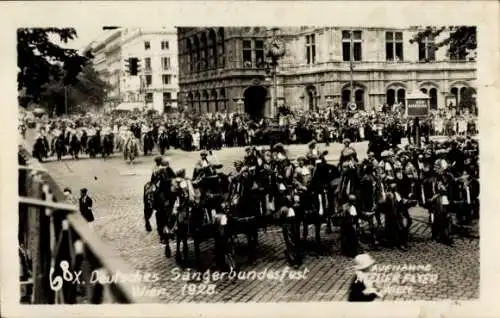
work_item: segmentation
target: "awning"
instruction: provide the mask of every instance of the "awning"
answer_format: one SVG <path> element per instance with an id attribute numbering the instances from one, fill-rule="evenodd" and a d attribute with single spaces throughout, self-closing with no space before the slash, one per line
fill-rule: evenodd
<path id="1" fill-rule="evenodd" d="M 144 104 L 139 102 L 130 102 L 126 103 L 122 103 L 118 105 L 115 109 L 115 110 L 130 111 L 134 110 L 135 109 L 142 109 L 144 106 Z"/>

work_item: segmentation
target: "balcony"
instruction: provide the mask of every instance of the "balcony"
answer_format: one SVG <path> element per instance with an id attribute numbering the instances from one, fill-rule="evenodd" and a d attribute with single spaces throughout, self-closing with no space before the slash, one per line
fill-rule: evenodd
<path id="1" fill-rule="evenodd" d="M 39 162 L 32 158 L 26 149 L 30 146 L 25 140 L 19 147 L 18 157 L 19 225 L 19 246 L 23 245 L 29 257 L 25 257 L 21 265 L 22 273 L 19 281 L 23 291 L 21 300 L 22 304 L 90 304 L 113 303 L 150 303 L 159 302 L 155 299 L 134 296 L 131 287 L 119 281 L 112 281 L 108 283 L 93 282 L 91 277 L 99 272 L 109 278 L 117 273 L 135 273 L 119 256 L 118 253 L 105 245 L 95 234 L 73 204 L 67 203 L 65 196 L 50 175 Z M 79 285 L 73 282 L 64 281 L 62 277 L 62 264 L 68 264 L 70 273 L 81 272 L 78 280 L 90 283 Z"/>
<path id="2" fill-rule="evenodd" d="M 468 70 L 472 71 L 476 70 L 476 62 L 472 61 L 439 61 L 421 62 L 399 61 L 353 61 L 354 71 L 433 71 L 456 70 Z M 320 72 L 332 71 L 343 72 L 341 71 L 350 72 L 350 63 L 343 61 L 336 61 L 334 62 L 329 62 L 310 64 L 290 65 L 292 64 L 283 64 L 279 66 L 281 75 L 310 74 Z"/>

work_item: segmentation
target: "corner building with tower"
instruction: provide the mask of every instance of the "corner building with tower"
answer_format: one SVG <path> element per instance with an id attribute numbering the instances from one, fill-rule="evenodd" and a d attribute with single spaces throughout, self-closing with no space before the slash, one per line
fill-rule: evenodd
<path id="1" fill-rule="evenodd" d="M 433 46 L 449 35 L 445 30 L 438 38 L 425 38 L 418 42 L 410 43 L 410 39 L 420 30 L 416 27 L 401 28 L 367 27 L 291 27 L 274 29 L 265 27 L 213 27 L 209 28 L 178 28 L 179 72 L 179 106 L 197 112 L 245 112 L 255 115 L 274 116 L 277 107 L 286 106 L 292 109 L 316 110 L 327 107 L 345 107 L 354 100 L 357 109 L 377 109 L 383 105 L 404 104 L 405 95 L 419 90 L 429 96 L 431 109 L 459 107 L 467 89 L 476 90 L 476 69 L 475 52 L 449 57 L 447 47 L 437 49 Z M 279 57 L 275 68 L 267 53 L 273 48 L 272 41 L 276 37 L 284 44 L 284 54 Z"/>

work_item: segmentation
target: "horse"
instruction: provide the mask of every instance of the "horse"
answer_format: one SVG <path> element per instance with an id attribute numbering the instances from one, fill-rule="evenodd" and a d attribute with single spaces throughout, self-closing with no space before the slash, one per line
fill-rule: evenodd
<path id="1" fill-rule="evenodd" d="M 231 239 L 238 234 L 246 234 L 248 245 L 248 260 L 251 264 L 255 259 L 255 252 L 258 242 L 258 232 L 263 220 L 264 212 L 262 206 L 262 193 L 264 189 L 258 182 L 254 171 L 243 172 L 237 182 L 234 192 L 229 194 L 229 198 L 231 199 L 230 206 L 228 210 L 228 235 Z"/>
<path id="2" fill-rule="evenodd" d="M 333 193 L 330 181 L 335 179 L 339 173 L 335 166 L 327 163 L 322 159 L 318 159 L 313 162 L 314 165 L 311 172 L 311 178 L 304 197 L 307 198 L 302 206 L 301 221 L 303 225 L 303 240 L 307 242 L 308 234 L 308 228 L 309 224 L 314 224 L 315 230 L 315 240 L 318 245 L 320 244 L 320 233 L 322 224 L 326 222 L 328 234 L 332 232 L 332 223 L 333 201 L 332 193 Z"/>
<path id="3" fill-rule="evenodd" d="M 153 150 L 154 146 L 154 140 L 152 134 L 152 132 L 147 132 L 144 134 L 143 141 L 143 149 L 144 155 L 148 155 Z"/>
<path id="4" fill-rule="evenodd" d="M 192 183 L 188 180 L 181 178 L 174 180 L 172 186 L 172 194 L 175 199 L 172 214 L 174 216 L 176 223 L 175 233 L 176 239 L 176 253 L 175 257 L 178 264 L 184 265 L 188 258 L 189 253 L 188 242 L 187 242 L 190 235 L 193 239 L 195 248 L 195 255 L 197 267 L 199 267 L 200 261 L 200 248 L 201 238 L 198 232 L 202 223 L 202 214 L 197 201 Z"/>
<path id="5" fill-rule="evenodd" d="M 113 134 L 107 134 L 103 136 L 103 138 L 102 157 L 105 158 L 110 156 L 113 152 L 114 146 L 113 142 L 114 138 Z"/>
<path id="6" fill-rule="evenodd" d="M 57 160 L 61 160 L 62 158 L 65 154 L 65 142 L 63 134 L 62 134 L 54 140 L 54 149 L 56 153 L 57 157 Z"/>
<path id="7" fill-rule="evenodd" d="M 160 149 L 160 154 L 163 155 L 164 155 L 165 151 L 165 149 L 169 150 L 168 137 L 166 133 L 167 132 L 162 131 L 158 137 L 158 145 Z"/>
<path id="8" fill-rule="evenodd" d="M 124 160 L 130 164 L 134 162 L 135 159 L 138 155 L 138 144 L 136 138 L 132 137 L 129 137 L 124 146 Z"/>
<path id="9" fill-rule="evenodd" d="M 70 153 L 73 158 L 78 159 L 79 152 L 81 151 L 81 146 L 80 141 L 75 133 L 71 136 L 70 145 Z"/>
<path id="10" fill-rule="evenodd" d="M 187 241 L 188 237 L 192 237 L 194 242 L 196 263 L 199 269 L 200 264 L 200 245 L 203 240 L 211 238 L 215 238 L 216 258 L 218 266 L 223 270 L 230 263 L 224 260 L 226 253 L 226 249 L 222 246 L 227 243 L 227 238 L 225 229 L 227 222 L 221 222 L 221 218 L 225 218 L 224 202 L 228 191 L 228 181 L 227 176 L 215 170 L 221 167 L 212 165 L 199 170 L 194 182 L 181 178 L 175 180 L 172 185 L 172 192 L 175 199 L 174 210 L 173 214 L 176 221 L 175 231 L 177 240 L 177 247 L 176 260 L 182 265 L 187 260 L 188 252 L 188 248 Z M 200 194 L 196 195 L 195 188 Z M 182 242 L 183 248 L 181 253 L 181 244 Z"/>

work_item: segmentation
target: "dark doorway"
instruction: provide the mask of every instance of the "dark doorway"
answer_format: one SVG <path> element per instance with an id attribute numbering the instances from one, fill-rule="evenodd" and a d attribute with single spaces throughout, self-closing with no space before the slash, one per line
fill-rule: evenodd
<path id="1" fill-rule="evenodd" d="M 244 95 L 244 111 L 253 119 L 259 119 L 264 116 L 265 104 L 267 95 L 267 91 L 264 87 L 260 86 L 251 86 L 245 90 Z"/>

